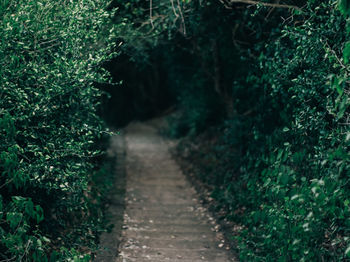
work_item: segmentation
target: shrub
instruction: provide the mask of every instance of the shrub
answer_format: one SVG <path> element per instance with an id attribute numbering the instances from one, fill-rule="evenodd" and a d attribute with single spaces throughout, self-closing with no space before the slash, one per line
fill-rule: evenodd
<path id="1" fill-rule="evenodd" d="M 350 168 L 349 153 L 349 91 L 348 82 L 349 64 L 348 31 L 348 1 L 340 1 L 339 7 L 336 1 L 307 1 L 302 11 L 296 10 L 284 13 L 292 22 L 277 23 L 276 18 L 269 13 L 269 22 L 265 22 L 269 10 L 263 5 L 240 12 L 233 8 L 232 12 L 242 20 L 254 33 L 255 39 L 248 39 L 248 44 L 240 50 L 232 49 L 231 53 L 240 52 L 240 63 L 250 70 L 242 70 L 230 81 L 232 88 L 233 114 L 218 128 L 219 142 L 212 147 L 211 154 L 202 157 L 212 161 L 200 167 L 200 177 L 207 183 L 216 186 L 212 194 L 230 211 L 229 216 L 244 227 L 238 239 L 240 256 L 243 261 L 337 261 L 349 259 L 350 252 L 349 231 L 349 172 Z M 203 130 L 207 129 L 205 121 Z M 193 98 L 202 101 L 198 96 Z M 221 20 L 220 27 L 224 24 Z"/>
<path id="2" fill-rule="evenodd" d="M 96 113 L 101 93 L 93 83 L 108 81 L 108 74 L 100 68 L 101 63 L 113 55 L 113 29 L 110 25 L 110 14 L 105 11 L 106 2 L 102 0 L 62 1 L 34 0 L 36 1 L 1 1 L 0 6 L 1 27 L 0 60 L 1 67 L 0 72 L 0 174 L 0 260 L 35 261 L 54 261 L 69 257 L 78 262 L 82 245 L 88 245 L 89 239 L 94 238 L 94 232 L 98 229 L 99 217 L 91 216 L 94 203 L 91 196 L 97 189 L 91 189 L 97 169 L 96 159 L 102 153 L 94 146 L 105 128 Z M 87 261 L 90 255 L 85 255 L 82 261 Z"/>

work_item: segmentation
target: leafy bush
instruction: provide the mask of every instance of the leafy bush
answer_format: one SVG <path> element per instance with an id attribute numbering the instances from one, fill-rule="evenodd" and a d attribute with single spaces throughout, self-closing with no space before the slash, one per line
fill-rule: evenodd
<path id="1" fill-rule="evenodd" d="M 105 128 L 96 113 L 101 93 L 93 84 L 97 82 L 104 82 L 108 80 L 108 74 L 100 68 L 101 63 L 113 55 L 113 28 L 110 24 L 110 15 L 106 10 L 106 2 L 102 0 L 62 1 L 34 0 L 36 1 L 1 1 L 0 6 L 1 25 L 0 62 L 0 138 L 2 142 L 0 146 L 0 260 L 33 261 L 54 261 L 70 258 L 75 261 L 89 261 L 89 255 L 80 256 L 81 247 L 90 246 L 89 241 L 95 237 L 94 231 L 99 230 L 101 217 L 101 211 L 92 196 L 100 195 L 95 186 L 96 176 L 104 175 L 103 171 L 98 171 L 97 159 L 101 154 L 95 144 Z"/>
<path id="2" fill-rule="evenodd" d="M 349 181 L 349 131 L 345 112 L 349 103 L 349 97 L 345 94 L 348 66 L 343 63 L 342 52 L 346 39 L 345 20 L 339 13 L 333 1 L 320 4 L 310 4 L 306 10 L 307 14 L 302 25 L 285 27 L 281 37 L 274 44 L 269 46 L 266 54 L 265 63 L 262 68 L 268 80 L 266 88 L 271 97 L 271 102 L 283 104 L 279 110 L 282 126 L 277 126 L 271 135 L 265 139 L 257 126 L 255 135 L 258 140 L 263 138 L 266 151 L 258 155 L 251 151 L 247 153 L 247 164 L 245 169 L 249 190 L 255 195 L 254 206 L 248 215 L 247 233 L 254 241 L 242 245 L 242 257 L 257 259 L 262 256 L 268 261 L 280 255 L 285 260 L 317 261 L 319 260 L 338 261 L 348 255 L 349 212 L 347 200 L 350 196 L 346 186 Z M 276 97 L 281 100 L 273 102 Z M 313 14 L 317 9 L 317 15 Z M 273 54 L 270 59 L 269 54 Z"/>
<path id="3" fill-rule="evenodd" d="M 232 113 L 216 132 L 220 137 L 208 153 L 200 154 L 201 147 L 195 147 L 189 156 L 197 155 L 201 159 L 199 176 L 207 183 L 214 186 L 213 195 L 230 212 L 229 216 L 244 227 L 238 239 L 241 260 L 248 261 L 335 261 L 348 259 L 350 255 L 349 192 L 349 103 L 348 73 L 350 69 L 348 62 L 350 52 L 348 46 L 349 29 L 347 23 L 348 1 L 340 1 L 339 7 L 336 1 L 307 1 L 302 9 L 284 13 L 284 24 L 277 22 L 279 18 L 271 15 L 271 10 L 262 5 L 255 8 L 241 10 L 233 9 L 234 17 L 239 17 L 255 35 L 256 39 L 244 39 L 249 42 L 238 50 L 233 48 L 229 52 L 228 44 L 222 43 L 222 57 L 235 57 L 224 52 L 240 53 L 239 61 L 249 70 L 242 70 L 232 79 L 226 78 L 227 84 L 231 82 L 232 88 L 230 95 L 233 102 Z M 204 122 L 201 126 L 206 130 L 208 123 Z M 219 31 L 215 32 L 221 36 L 227 33 Z M 197 102 L 203 100 L 199 97 L 193 97 Z M 223 27 L 225 19 L 217 24 Z M 227 66 L 228 70 L 233 70 L 233 66 Z"/>

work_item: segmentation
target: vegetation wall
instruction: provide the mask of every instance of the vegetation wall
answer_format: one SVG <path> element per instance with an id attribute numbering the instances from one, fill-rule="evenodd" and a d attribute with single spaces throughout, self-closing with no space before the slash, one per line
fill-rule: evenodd
<path id="1" fill-rule="evenodd" d="M 102 92 L 96 88 L 96 83 L 108 81 L 108 74 L 101 68 L 101 64 L 115 53 L 114 28 L 110 22 L 112 13 L 106 11 L 107 3 L 101 0 L 63 1 L 36 0 L 32 1 L 5 1 L 0 1 L 0 169 L 0 261 L 89 261 L 96 242 L 97 233 L 103 229 L 101 200 L 108 182 L 106 175 L 100 165 L 101 152 L 97 145 L 105 131 L 104 124 L 96 114 Z"/>

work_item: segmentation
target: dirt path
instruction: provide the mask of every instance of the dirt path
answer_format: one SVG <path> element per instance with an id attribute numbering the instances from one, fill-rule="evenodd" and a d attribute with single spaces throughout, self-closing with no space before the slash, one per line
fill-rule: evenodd
<path id="1" fill-rule="evenodd" d="M 217 231 L 217 227 L 214 221 L 203 207 L 198 202 L 195 191 L 182 173 L 179 167 L 168 151 L 169 144 L 158 135 L 153 122 L 146 123 L 134 123 L 128 126 L 125 137 L 126 143 L 126 191 L 124 220 L 122 232 L 122 241 L 119 247 L 119 257 L 108 261 L 133 262 L 141 262 L 145 261 L 158 262 L 170 261 L 175 262 L 197 262 L 201 261 L 219 262 L 234 261 L 231 254 L 226 250 L 222 234 Z"/>

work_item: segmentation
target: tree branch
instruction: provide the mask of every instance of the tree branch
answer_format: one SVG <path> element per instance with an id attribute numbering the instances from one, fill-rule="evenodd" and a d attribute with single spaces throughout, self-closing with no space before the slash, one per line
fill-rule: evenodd
<path id="1" fill-rule="evenodd" d="M 152 0 L 150 0 L 150 11 L 149 9 L 150 15 L 150 22 L 152 26 L 153 29 L 154 27 L 152 14 L 153 6 L 152 7 L 153 3 L 152 5 Z"/>
<path id="2" fill-rule="evenodd" d="M 224 4 L 226 8 L 232 9 L 232 5 L 236 3 L 248 4 L 253 5 L 260 5 L 268 7 L 279 8 L 281 8 L 294 9 L 302 12 L 303 11 L 300 7 L 292 5 L 281 4 L 277 3 L 269 3 L 252 0 L 230 0 L 226 1 L 222 0 L 219 0 L 220 2 Z"/>

